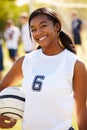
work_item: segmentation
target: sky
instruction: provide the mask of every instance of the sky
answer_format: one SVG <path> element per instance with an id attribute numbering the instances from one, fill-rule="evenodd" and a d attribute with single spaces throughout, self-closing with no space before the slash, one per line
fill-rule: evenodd
<path id="1" fill-rule="evenodd" d="M 16 0 L 16 4 L 19 6 L 21 6 L 27 3 L 29 3 L 29 0 Z"/>

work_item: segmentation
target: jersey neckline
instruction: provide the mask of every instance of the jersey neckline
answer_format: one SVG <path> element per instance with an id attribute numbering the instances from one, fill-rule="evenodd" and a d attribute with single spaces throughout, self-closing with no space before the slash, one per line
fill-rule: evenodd
<path id="1" fill-rule="evenodd" d="M 59 57 L 65 53 L 66 49 L 65 49 L 59 53 L 55 55 L 50 55 L 50 56 L 43 53 L 41 48 L 40 50 L 39 48 L 40 55 L 44 57 L 44 58 L 48 58 L 48 59 L 52 58 L 56 58 Z"/>

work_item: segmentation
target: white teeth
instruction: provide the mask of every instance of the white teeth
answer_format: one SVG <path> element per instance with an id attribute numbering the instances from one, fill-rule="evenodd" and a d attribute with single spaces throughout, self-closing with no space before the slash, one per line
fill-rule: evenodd
<path id="1" fill-rule="evenodd" d="M 39 39 L 40 41 L 45 39 L 47 37 L 45 36 Z"/>

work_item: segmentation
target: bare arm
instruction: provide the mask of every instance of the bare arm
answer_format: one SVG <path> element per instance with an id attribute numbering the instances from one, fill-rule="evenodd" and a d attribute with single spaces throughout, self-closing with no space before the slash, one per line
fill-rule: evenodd
<path id="1" fill-rule="evenodd" d="M 15 85 L 15 84 L 23 78 L 22 69 L 22 64 L 24 57 L 25 56 L 21 57 L 13 64 L 13 65 L 9 71 L 1 81 L 0 84 L 0 91 L 9 86 Z"/>
<path id="2" fill-rule="evenodd" d="M 74 86 L 74 92 L 75 102 L 76 114 L 78 126 L 79 130 L 86 130 L 87 128 L 87 113 L 86 102 L 87 88 L 87 72 L 85 67 L 83 63 L 79 61 L 78 60 L 75 66 L 74 77 L 74 84 L 73 82 Z"/>

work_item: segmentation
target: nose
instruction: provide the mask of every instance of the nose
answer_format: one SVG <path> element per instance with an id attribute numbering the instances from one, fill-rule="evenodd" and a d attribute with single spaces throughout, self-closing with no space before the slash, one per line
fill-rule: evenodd
<path id="1" fill-rule="evenodd" d="M 36 36 L 39 36 L 42 32 L 43 31 L 39 28 L 38 28 L 35 33 Z"/>

